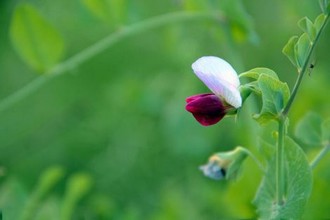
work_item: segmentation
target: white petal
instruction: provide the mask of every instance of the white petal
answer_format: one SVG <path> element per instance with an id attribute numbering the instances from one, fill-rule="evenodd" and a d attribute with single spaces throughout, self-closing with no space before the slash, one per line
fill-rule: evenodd
<path id="1" fill-rule="evenodd" d="M 236 108 L 240 108 L 242 101 L 238 88 L 240 84 L 238 76 L 236 72 L 229 63 L 222 59 L 217 57 L 211 56 L 206 56 L 200 58 L 192 64 L 192 68 L 195 73 L 213 93 L 224 98 L 229 104 Z"/>

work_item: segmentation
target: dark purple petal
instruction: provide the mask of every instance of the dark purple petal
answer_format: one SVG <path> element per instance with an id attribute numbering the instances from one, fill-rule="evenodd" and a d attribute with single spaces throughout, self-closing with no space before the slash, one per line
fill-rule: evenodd
<path id="1" fill-rule="evenodd" d="M 197 121 L 204 126 L 207 126 L 215 124 L 221 120 L 225 115 L 226 113 L 226 109 L 223 105 L 221 101 L 216 95 L 212 94 L 199 94 L 201 95 L 197 95 L 189 97 L 186 100 L 187 103 L 186 108 L 187 111 L 191 112 Z"/>
<path id="2" fill-rule="evenodd" d="M 200 94 L 191 96 L 186 98 L 186 103 L 188 103 L 195 100 L 206 96 L 213 95 L 215 94 L 211 93 L 206 93 L 204 94 Z"/>

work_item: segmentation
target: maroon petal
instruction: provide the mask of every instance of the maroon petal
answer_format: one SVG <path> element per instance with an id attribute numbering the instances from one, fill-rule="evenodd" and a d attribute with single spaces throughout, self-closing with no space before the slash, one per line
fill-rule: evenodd
<path id="1" fill-rule="evenodd" d="M 186 98 L 186 103 L 188 103 L 195 100 L 199 99 L 206 96 L 213 95 L 215 94 L 210 93 L 206 93 L 204 94 L 200 94 L 191 96 Z"/>
<path id="2" fill-rule="evenodd" d="M 186 100 L 187 103 L 186 108 L 187 111 L 191 112 L 197 121 L 204 126 L 207 126 L 215 124 L 221 120 L 225 115 L 226 113 L 226 109 L 223 105 L 221 101 L 216 95 L 212 94 L 199 94 L 201 95 L 197 95 L 189 97 Z"/>

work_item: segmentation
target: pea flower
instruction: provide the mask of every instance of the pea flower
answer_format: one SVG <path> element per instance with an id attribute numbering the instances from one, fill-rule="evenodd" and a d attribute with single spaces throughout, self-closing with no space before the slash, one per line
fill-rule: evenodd
<path id="1" fill-rule="evenodd" d="M 186 110 L 193 114 L 193 115 L 198 122 L 204 126 L 207 126 L 215 124 L 221 120 L 227 113 L 237 109 L 242 106 L 242 100 L 239 89 L 240 84 L 238 76 L 236 72 L 229 63 L 222 59 L 214 56 L 205 56 L 200 58 L 192 64 L 192 68 L 197 77 L 214 93 L 200 94 L 191 96 L 186 99 Z"/>

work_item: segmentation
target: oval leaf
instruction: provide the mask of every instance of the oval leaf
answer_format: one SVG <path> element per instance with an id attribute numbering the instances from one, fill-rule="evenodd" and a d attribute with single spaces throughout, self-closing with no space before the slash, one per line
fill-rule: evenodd
<path id="1" fill-rule="evenodd" d="M 260 219 L 270 220 L 269 219 L 275 220 L 286 219 L 300 219 L 304 211 L 304 208 L 310 195 L 312 188 L 312 172 L 305 154 L 302 150 L 293 140 L 286 136 L 284 151 L 284 160 L 285 184 L 284 183 L 285 200 L 284 204 L 277 204 L 276 199 L 276 161 L 274 156 L 269 162 L 266 174 L 263 179 L 253 202 L 257 207 L 257 211 L 259 214 Z"/>
<path id="2" fill-rule="evenodd" d="M 296 56 L 298 60 L 299 67 L 301 68 L 307 60 L 307 58 L 309 51 L 311 47 L 311 42 L 307 34 L 305 33 L 299 37 L 298 41 L 295 46 L 295 50 Z"/>
<path id="3" fill-rule="evenodd" d="M 326 16 L 323 14 L 321 14 L 315 19 L 314 26 L 317 32 L 319 32 L 322 26 L 326 19 Z"/>
<path id="4" fill-rule="evenodd" d="M 307 33 L 311 41 L 315 41 L 314 40 L 316 36 L 316 31 L 314 27 L 314 24 L 306 17 L 303 18 L 298 22 L 298 26 L 306 33 Z"/>
<path id="5" fill-rule="evenodd" d="M 105 0 L 82 0 L 82 2 L 85 6 L 86 8 L 90 10 L 91 13 L 100 19 L 106 22 L 112 21 L 111 20 L 111 16 L 109 2 Z"/>
<path id="6" fill-rule="evenodd" d="M 10 27 L 10 36 L 13 44 L 15 48 L 24 61 L 38 71 L 43 72 L 49 69 L 53 66 L 59 61 L 63 54 L 64 48 L 64 44 L 62 39 L 60 35 L 56 29 L 47 21 L 46 21 L 36 9 L 30 5 L 26 4 L 23 4 L 18 6 L 15 10 Z"/>
<path id="7" fill-rule="evenodd" d="M 287 56 L 287 57 L 294 66 L 298 68 L 299 67 L 295 51 L 295 45 L 298 40 L 298 37 L 296 36 L 292 36 L 282 50 L 282 53 Z"/>
<path id="8" fill-rule="evenodd" d="M 261 125 L 269 121 L 274 119 L 278 119 L 279 114 L 287 102 L 290 95 L 290 91 L 288 85 L 268 75 L 262 74 L 261 75 L 258 80 L 258 85 L 260 90 L 262 94 L 262 108 L 259 114 L 254 115 L 254 117 Z"/>

